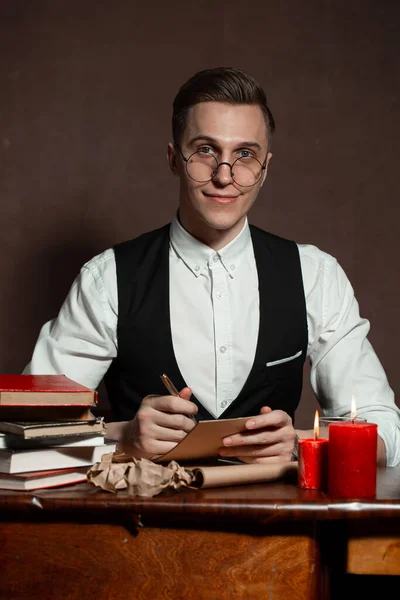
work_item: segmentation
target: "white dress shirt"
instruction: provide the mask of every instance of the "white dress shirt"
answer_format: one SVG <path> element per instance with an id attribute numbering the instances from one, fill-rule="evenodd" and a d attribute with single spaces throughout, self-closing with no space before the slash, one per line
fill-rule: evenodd
<path id="1" fill-rule="evenodd" d="M 170 306 L 173 347 L 182 376 L 202 405 L 217 418 L 238 395 L 250 372 L 255 356 L 259 324 L 259 305 L 258 278 L 250 232 L 247 222 L 238 236 L 226 246 L 217 252 L 192 237 L 175 218 L 171 226 L 169 259 L 170 269 Z M 308 355 L 311 365 L 311 384 L 325 416 L 349 416 L 352 393 L 356 398 L 358 415 L 378 424 L 379 434 L 385 442 L 388 466 L 400 465 L 400 413 L 383 369 L 367 337 L 370 322 L 361 318 L 352 287 L 344 272 L 333 257 L 310 245 L 299 245 L 299 249 L 307 309 L 308 335 Z M 56 318 L 42 327 L 31 361 L 24 372 L 40 374 L 61 373 L 93 389 L 97 387 L 118 351 L 117 331 L 118 305 L 115 258 L 113 249 L 108 249 L 83 266 Z"/>

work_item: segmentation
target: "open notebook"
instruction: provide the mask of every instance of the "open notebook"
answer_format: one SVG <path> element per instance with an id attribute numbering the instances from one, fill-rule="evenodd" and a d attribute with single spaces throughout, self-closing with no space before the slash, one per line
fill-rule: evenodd
<path id="1" fill-rule="evenodd" d="M 168 462 L 172 460 L 180 461 L 217 458 L 219 455 L 217 450 L 223 446 L 222 439 L 227 436 L 235 434 L 245 430 L 245 423 L 252 417 L 239 417 L 241 418 L 230 419 L 212 420 L 200 421 L 174 449 L 163 455 L 153 457 L 153 462 Z"/>

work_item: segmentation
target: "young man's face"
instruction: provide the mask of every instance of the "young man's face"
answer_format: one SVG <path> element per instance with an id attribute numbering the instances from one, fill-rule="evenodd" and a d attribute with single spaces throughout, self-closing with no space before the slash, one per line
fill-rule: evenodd
<path id="1" fill-rule="evenodd" d="M 246 215 L 255 200 L 267 173 L 267 169 L 257 171 L 261 176 L 255 185 L 245 187 L 231 177 L 231 168 L 225 164 L 221 165 L 211 180 L 206 182 L 196 182 L 187 174 L 186 164 L 177 148 L 170 144 L 169 149 L 169 159 L 171 168 L 180 178 L 179 216 L 183 226 L 193 235 L 205 243 L 221 239 L 226 244 L 238 234 L 243 226 Z M 251 105 L 233 105 L 216 102 L 205 102 L 196 105 L 190 109 L 180 146 L 183 156 L 187 158 L 195 152 L 199 152 L 198 159 L 201 163 L 209 160 L 215 167 L 217 163 L 226 162 L 232 164 L 237 158 L 244 158 L 249 163 L 258 165 L 252 158 L 258 159 L 259 163 L 267 165 L 271 155 L 268 151 L 268 137 L 265 119 L 260 107 Z M 237 163 L 233 169 L 233 176 L 239 180 L 240 170 Z M 189 169 L 194 166 L 191 162 Z"/>

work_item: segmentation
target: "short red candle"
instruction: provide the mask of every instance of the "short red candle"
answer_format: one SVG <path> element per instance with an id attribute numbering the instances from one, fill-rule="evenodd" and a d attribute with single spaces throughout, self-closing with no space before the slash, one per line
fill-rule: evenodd
<path id="1" fill-rule="evenodd" d="M 323 438 L 319 439 L 299 439 L 298 444 L 298 483 L 299 487 L 309 489 L 324 489 L 326 486 L 326 479 L 328 456 L 328 440 Z"/>
<path id="2" fill-rule="evenodd" d="M 341 423 L 330 423 L 329 428 L 328 479 L 328 491 L 330 495 L 340 498 L 370 498 L 376 495 L 377 451 L 377 424 L 348 421 Z"/>

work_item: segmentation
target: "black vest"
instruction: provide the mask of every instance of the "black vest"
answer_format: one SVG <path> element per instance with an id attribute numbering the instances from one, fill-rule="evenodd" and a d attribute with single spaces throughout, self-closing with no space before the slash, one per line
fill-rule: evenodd
<path id="1" fill-rule="evenodd" d="M 183 380 L 174 355 L 170 322 L 169 297 L 169 225 L 114 247 L 118 290 L 118 355 L 105 375 L 105 383 L 113 413 L 117 420 L 128 420 L 134 417 L 144 396 L 151 394 L 167 394 L 159 375 L 165 371 L 178 389 L 191 384 Z M 259 284 L 260 323 L 255 359 L 249 375 L 240 393 L 220 417 L 228 418 L 257 415 L 263 405 L 283 410 L 293 417 L 301 396 L 303 370 L 308 338 L 306 308 L 298 249 L 295 243 L 273 235 L 250 225 Z M 199 407 L 198 420 L 213 418 L 196 398 L 191 398 Z M 299 357 L 275 366 L 266 366 L 267 363 L 296 355 L 300 351 Z M 188 333 L 188 344 L 193 343 Z"/>

